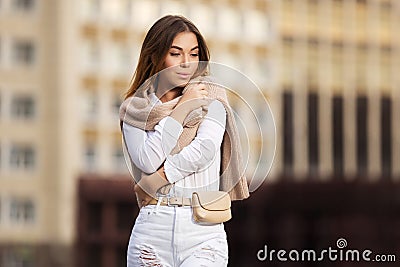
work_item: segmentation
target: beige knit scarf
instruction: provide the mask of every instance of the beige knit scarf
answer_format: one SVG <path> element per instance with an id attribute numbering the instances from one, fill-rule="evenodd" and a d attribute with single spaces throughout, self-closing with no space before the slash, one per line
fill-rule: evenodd
<path id="1" fill-rule="evenodd" d="M 210 98 L 218 100 L 223 104 L 227 113 L 226 127 L 221 147 L 220 190 L 228 192 L 232 200 L 239 200 L 247 198 L 249 194 L 247 182 L 244 172 L 240 148 L 241 148 L 236 124 L 233 113 L 229 105 L 225 90 L 222 86 L 218 85 L 209 78 L 204 76 L 191 81 L 200 80 L 207 84 L 208 96 Z M 167 102 L 156 105 L 152 104 L 149 98 L 149 94 L 155 92 L 154 83 L 149 79 L 135 92 L 134 96 L 128 97 L 122 104 L 120 108 L 120 114 L 121 128 L 123 122 L 135 127 L 148 131 L 153 130 L 160 120 L 170 115 L 179 100 L 181 96 Z M 186 118 L 183 123 L 183 131 L 179 138 L 176 146 L 170 154 L 178 153 L 181 149 L 190 144 L 195 137 L 199 126 L 207 110 L 206 108 L 200 108 L 191 112 Z M 142 173 L 131 160 L 133 175 L 137 182 L 140 178 Z M 183 92 L 188 88 L 186 87 Z"/>

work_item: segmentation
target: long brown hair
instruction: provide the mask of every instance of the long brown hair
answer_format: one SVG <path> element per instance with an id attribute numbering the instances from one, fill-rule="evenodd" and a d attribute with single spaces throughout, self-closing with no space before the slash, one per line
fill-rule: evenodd
<path id="1" fill-rule="evenodd" d="M 144 83 L 147 79 L 163 69 L 164 60 L 169 50 L 176 35 L 182 32 L 191 32 L 195 34 L 197 38 L 199 50 L 199 61 L 208 63 L 209 59 L 209 51 L 204 39 L 197 27 L 190 21 L 183 16 L 173 15 L 167 15 L 155 22 L 148 32 L 143 42 L 137 66 L 132 78 L 130 86 L 124 97 L 127 98 L 133 95 L 138 87 Z M 203 73 L 207 67 L 207 64 L 199 64 L 199 68 L 196 73 Z"/>

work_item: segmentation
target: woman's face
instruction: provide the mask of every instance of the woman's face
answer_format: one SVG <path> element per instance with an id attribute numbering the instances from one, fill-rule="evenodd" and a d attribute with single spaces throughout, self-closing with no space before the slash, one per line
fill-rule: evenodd
<path id="1" fill-rule="evenodd" d="M 181 32 L 175 37 L 169 50 L 165 58 L 164 63 L 164 70 L 162 71 L 164 79 L 163 80 L 172 88 L 179 86 L 183 86 L 187 84 L 197 69 L 199 61 L 199 50 L 198 45 L 197 38 L 195 34 L 191 32 Z"/>

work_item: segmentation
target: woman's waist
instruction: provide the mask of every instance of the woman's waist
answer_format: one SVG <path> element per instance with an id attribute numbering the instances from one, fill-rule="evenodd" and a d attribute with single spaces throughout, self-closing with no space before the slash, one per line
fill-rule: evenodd
<path id="1" fill-rule="evenodd" d="M 193 193 L 197 192 L 212 191 L 219 191 L 218 184 L 211 185 L 200 187 L 190 187 L 188 188 L 184 187 L 180 187 L 176 185 L 172 186 L 167 194 L 157 194 L 156 198 L 152 198 L 147 204 L 154 205 L 158 204 L 164 206 L 190 206 Z"/>
<path id="2" fill-rule="evenodd" d="M 218 191 L 219 189 L 219 183 L 215 183 L 202 186 L 194 186 L 190 184 L 183 184 L 175 183 L 171 188 L 167 195 L 159 195 L 162 196 L 174 198 L 191 198 L 193 193 L 197 192 L 208 191 Z"/>
<path id="3" fill-rule="evenodd" d="M 156 199 L 157 198 L 152 198 L 148 203 L 147 205 L 152 205 L 169 206 L 174 207 L 172 206 L 181 207 L 190 207 L 192 201 L 190 197 L 176 196 L 160 196 Z"/>

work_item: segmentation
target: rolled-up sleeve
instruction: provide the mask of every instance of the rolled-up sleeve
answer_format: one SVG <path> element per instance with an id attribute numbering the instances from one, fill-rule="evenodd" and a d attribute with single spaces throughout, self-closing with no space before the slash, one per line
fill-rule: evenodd
<path id="1" fill-rule="evenodd" d="M 162 119 L 155 127 L 154 131 L 145 131 L 136 127 L 123 123 L 123 132 L 127 149 L 134 164 L 145 173 L 153 173 L 162 165 L 166 158 L 166 156 L 170 154 L 172 150 L 176 145 L 179 137 L 183 130 L 182 125 L 177 121 L 169 116 Z"/>
<path id="2" fill-rule="evenodd" d="M 208 112 L 198 129 L 196 136 L 190 144 L 182 149 L 179 153 L 167 156 L 164 165 L 164 171 L 169 182 L 173 183 L 195 172 L 201 171 L 208 167 L 213 160 L 215 160 L 216 152 L 220 149 L 226 125 L 226 111 L 222 103 L 215 99 L 208 107 Z"/>

